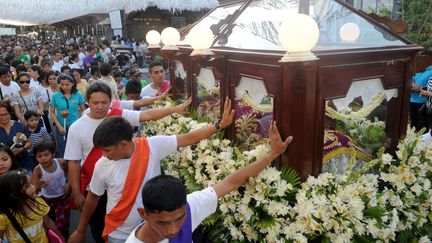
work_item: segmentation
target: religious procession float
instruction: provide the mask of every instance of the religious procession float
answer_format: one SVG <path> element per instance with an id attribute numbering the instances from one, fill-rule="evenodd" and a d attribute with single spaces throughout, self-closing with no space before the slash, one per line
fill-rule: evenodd
<path id="1" fill-rule="evenodd" d="M 190 96 L 193 98 L 193 111 L 187 116 L 173 115 L 148 124 L 143 132 L 148 135 L 182 133 L 204 126 L 220 115 L 223 101 L 227 96 L 233 101 L 235 112 L 234 123 L 222 133 L 180 150 L 165 160 L 163 166 L 165 172 L 182 178 L 190 192 L 205 188 L 265 154 L 268 149 L 267 139 L 269 122 L 275 120 L 283 137 L 293 136 L 294 140 L 286 152 L 269 167 L 245 186 L 220 200 L 218 212 L 204 222 L 204 231 L 213 242 L 429 242 L 432 237 L 432 144 L 421 142 L 419 136 L 408 127 L 409 98 L 416 54 L 421 48 L 393 32 L 365 14 L 338 0 L 264 0 L 260 1 L 248 0 L 219 6 L 181 34 L 179 50 L 164 52 L 169 58 L 171 79 L 173 83 L 173 100 L 161 102 L 155 106 L 169 106 Z M 290 14 L 295 16 L 296 26 L 287 27 L 284 22 Z M 315 37 L 315 42 L 307 43 Z"/>

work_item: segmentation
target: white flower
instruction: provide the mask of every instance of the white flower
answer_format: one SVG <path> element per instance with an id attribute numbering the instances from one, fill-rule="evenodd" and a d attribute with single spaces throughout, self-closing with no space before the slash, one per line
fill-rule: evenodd
<path id="1" fill-rule="evenodd" d="M 427 237 L 429 236 L 424 236 L 420 238 L 418 242 L 419 243 L 429 243 L 432 241 Z"/>
<path id="2" fill-rule="evenodd" d="M 393 160 L 393 158 L 390 154 L 386 153 L 384 153 L 381 158 L 383 164 L 386 165 L 390 165 Z"/>

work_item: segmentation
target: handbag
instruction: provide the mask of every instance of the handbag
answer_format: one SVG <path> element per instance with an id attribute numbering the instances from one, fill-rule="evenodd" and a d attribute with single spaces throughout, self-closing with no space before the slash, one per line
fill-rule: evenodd
<path id="1" fill-rule="evenodd" d="M 49 243 L 63 243 L 62 239 L 51 229 L 48 229 L 47 234 L 47 236 Z"/>

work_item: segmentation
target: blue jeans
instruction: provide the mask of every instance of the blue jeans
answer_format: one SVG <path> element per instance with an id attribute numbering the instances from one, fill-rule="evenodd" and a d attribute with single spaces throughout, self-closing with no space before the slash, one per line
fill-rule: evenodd
<path id="1" fill-rule="evenodd" d="M 55 155 L 59 158 L 63 158 L 64 156 L 65 148 L 66 146 L 67 136 L 60 133 L 57 127 L 55 127 L 54 132 L 55 139 L 57 148 L 57 155 Z"/>

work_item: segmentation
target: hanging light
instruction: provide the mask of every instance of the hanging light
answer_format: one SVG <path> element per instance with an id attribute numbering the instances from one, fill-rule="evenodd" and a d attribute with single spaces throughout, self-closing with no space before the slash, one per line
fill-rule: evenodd
<path id="1" fill-rule="evenodd" d="M 176 45 L 180 40 L 180 35 L 177 29 L 176 29 L 172 27 L 168 27 L 164 29 L 161 34 L 162 44 L 163 42 L 164 46 L 162 49 L 163 50 L 179 50 Z"/>
<path id="2" fill-rule="evenodd" d="M 354 42 L 359 38 L 360 34 L 360 29 L 358 25 L 354 23 L 350 22 L 349 23 L 345 23 L 341 28 L 339 32 L 340 38 L 345 42 Z"/>
<path id="3" fill-rule="evenodd" d="M 279 30 L 279 40 L 282 46 L 286 51 L 280 62 L 290 62 L 305 61 L 316 60 L 318 59 L 311 51 L 318 41 L 319 35 L 319 29 L 317 24 L 314 19 L 307 15 L 303 14 L 290 14 L 282 24 Z"/>
<path id="4" fill-rule="evenodd" d="M 148 48 L 161 48 L 160 43 L 161 37 L 158 31 L 154 30 L 150 30 L 146 35 L 146 40 L 148 43 L 149 44 Z"/>
<path id="5" fill-rule="evenodd" d="M 191 56 L 202 55 L 213 55 L 214 53 L 209 49 L 213 43 L 214 35 L 210 28 L 202 27 L 197 27 L 199 28 L 192 29 L 188 36 L 188 42 L 191 46 L 193 49 L 193 53 L 192 51 Z"/>

